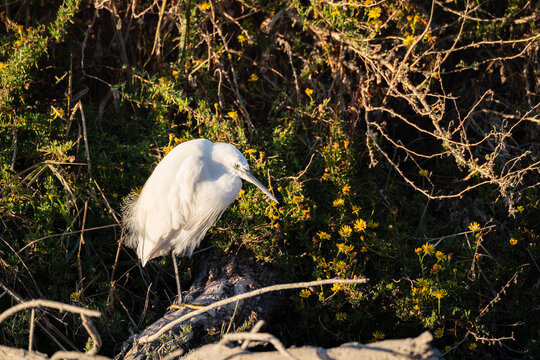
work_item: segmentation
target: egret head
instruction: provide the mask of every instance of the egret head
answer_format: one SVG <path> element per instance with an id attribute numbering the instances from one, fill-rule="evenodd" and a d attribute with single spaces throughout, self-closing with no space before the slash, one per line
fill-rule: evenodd
<path id="1" fill-rule="evenodd" d="M 270 193 L 269 190 L 260 183 L 249 170 L 249 165 L 246 159 L 238 149 L 232 145 L 228 144 L 222 144 L 225 145 L 222 149 L 219 149 L 219 156 L 222 160 L 223 165 L 227 168 L 228 172 L 238 177 L 251 183 L 257 187 L 270 198 L 273 202 L 279 203 L 275 196 Z"/>

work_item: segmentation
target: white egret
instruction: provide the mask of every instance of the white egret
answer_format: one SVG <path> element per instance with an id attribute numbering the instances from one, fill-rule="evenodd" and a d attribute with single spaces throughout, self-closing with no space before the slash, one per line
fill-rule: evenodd
<path id="1" fill-rule="evenodd" d="M 237 197 L 241 189 L 243 179 L 255 185 L 272 200 L 278 203 L 276 198 L 251 174 L 247 160 L 234 145 L 223 143 L 213 143 L 205 138 L 185 142 L 177 146 L 162 159 L 146 182 L 138 196 L 135 195 L 126 202 L 123 209 L 123 224 L 126 231 L 126 245 L 135 249 L 143 267 L 152 259 L 172 252 L 179 299 L 181 303 L 181 292 L 176 260 L 176 256 L 183 255 L 190 256 L 201 241 L 209 228 L 218 220 L 224 211 Z"/>

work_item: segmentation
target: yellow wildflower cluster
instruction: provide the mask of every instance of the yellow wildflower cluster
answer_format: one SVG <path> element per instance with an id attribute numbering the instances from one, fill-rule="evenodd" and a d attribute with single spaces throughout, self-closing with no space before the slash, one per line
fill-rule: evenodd
<path id="1" fill-rule="evenodd" d="M 340 312 L 336 313 L 336 320 L 341 321 L 345 321 L 347 318 L 347 314 L 343 312 Z"/>
<path id="2" fill-rule="evenodd" d="M 311 295 L 311 291 L 307 289 L 302 289 L 300 292 L 300 297 L 305 298 L 309 297 Z"/>

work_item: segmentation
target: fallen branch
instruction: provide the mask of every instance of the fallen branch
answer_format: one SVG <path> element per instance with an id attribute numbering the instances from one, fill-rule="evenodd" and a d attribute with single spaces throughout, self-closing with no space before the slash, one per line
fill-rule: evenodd
<path id="1" fill-rule="evenodd" d="M 62 312 L 67 311 L 79 314 L 82 319 L 82 323 L 93 341 L 93 347 L 86 353 L 70 352 L 60 351 L 54 354 L 52 359 L 62 359 L 66 358 L 73 359 L 107 359 L 104 357 L 94 356 L 102 345 L 101 339 L 99 334 L 88 317 L 101 317 L 101 312 L 83 308 L 58 302 L 47 300 L 37 299 L 21 303 L 10 308 L 0 314 L 0 323 L 12 315 L 20 311 L 30 308 L 32 309 L 31 324 L 30 323 L 31 332 L 30 330 L 29 350 L 33 350 L 31 348 L 33 340 L 34 316 L 34 309 L 38 307 L 45 307 L 57 309 Z"/>
<path id="2" fill-rule="evenodd" d="M 136 342 L 143 344 L 152 342 L 158 339 L 169 330 L 191 318 L 209 311 L 237 301 L 257 296 L 265 293 L 277 291 L 301 288 L 331 284 L 363 284 L 368 282 L 368 279 L 364 278 L 358 279 L 329 279 L 316 281 L 296 283 L 282 284 L 270 286 L 235 296 L 227 299 L 221 300 L 197 310 L 191 312 L 167 324 L 154 334 L 150 336 L 143 336 L 137 339 Z"/>

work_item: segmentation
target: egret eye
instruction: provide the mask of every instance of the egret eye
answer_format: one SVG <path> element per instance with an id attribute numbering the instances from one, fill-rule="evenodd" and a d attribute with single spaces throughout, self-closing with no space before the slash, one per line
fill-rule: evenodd
<path id="1" fill-rule="evenodd" d="M 234 166 L 236 169 L 240 168 L 240 166 L 237 162 Z"/>

